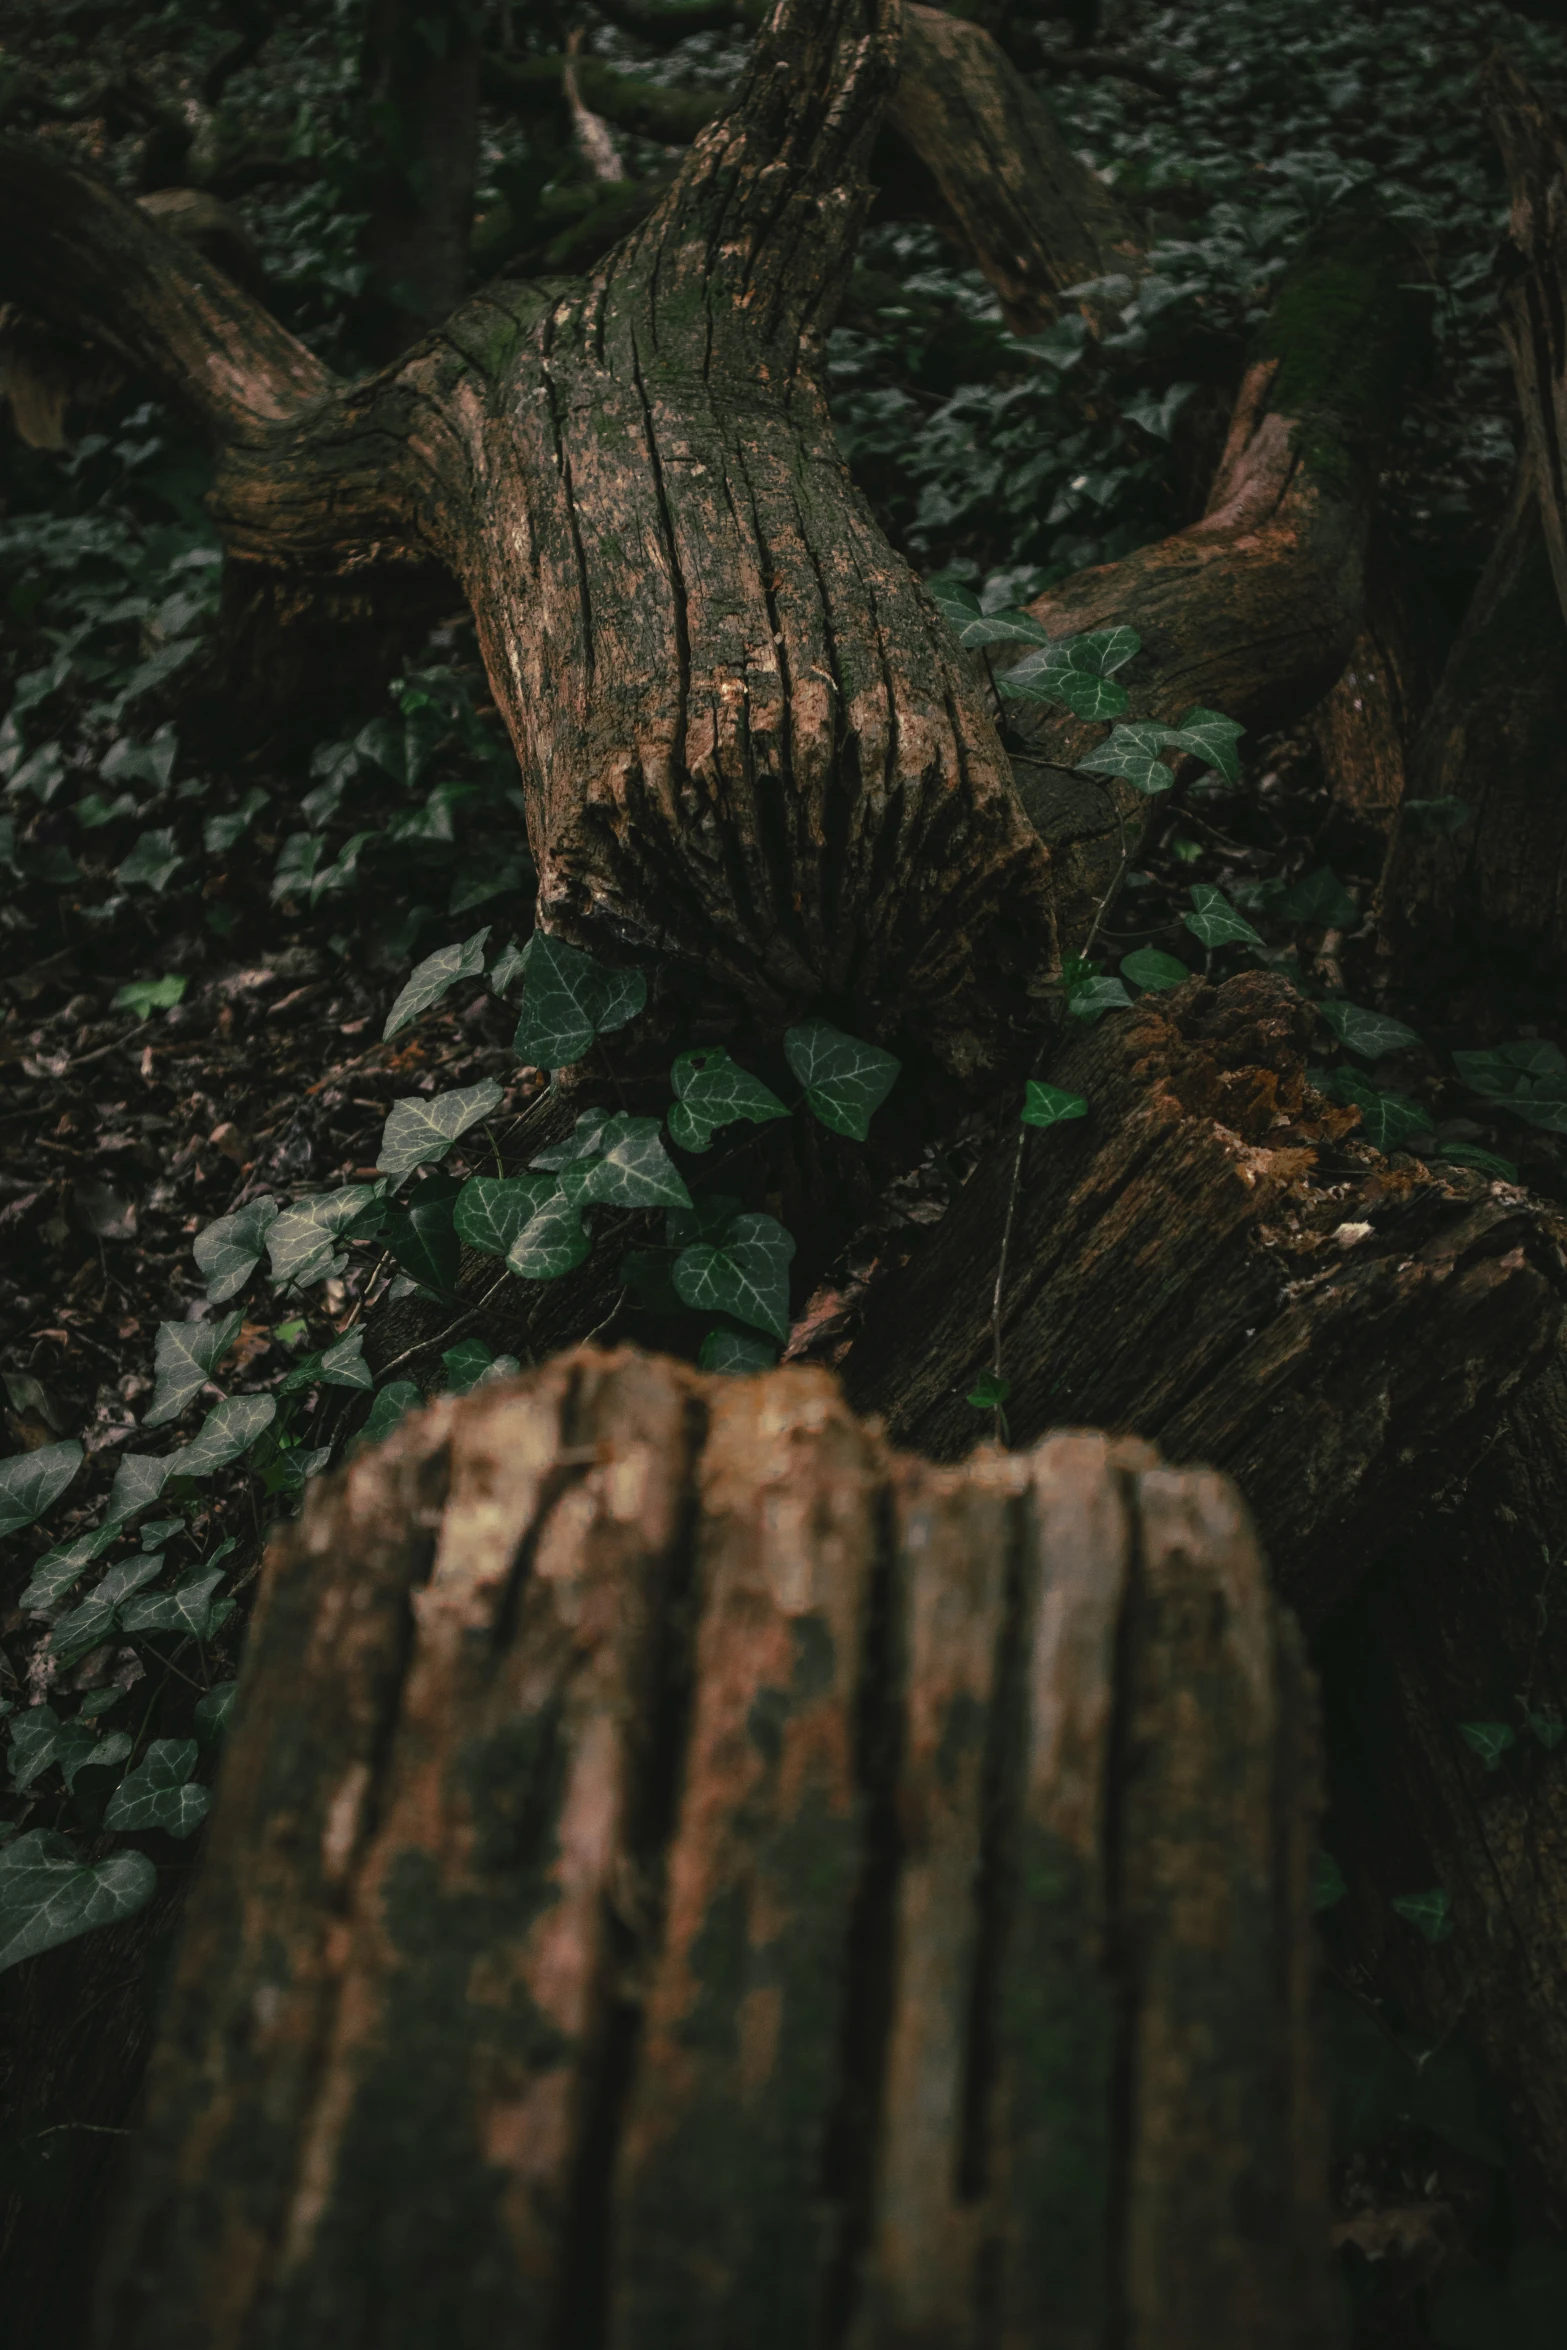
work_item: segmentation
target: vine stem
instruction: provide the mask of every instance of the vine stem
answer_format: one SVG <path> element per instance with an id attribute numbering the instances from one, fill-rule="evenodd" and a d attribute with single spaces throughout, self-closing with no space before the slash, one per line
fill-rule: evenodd
<path id="1" fill-rule="evenodd" d="M 992 1298 L 991 1323 L 991 1371 L 998 1386 L 1003 1382 L 1003 1316 L 1007 1272 L 1020 1195 L 1029 1129 L 1020 1119 Z M 1131 856 L 1120 802 L 1093 778 L 1096 787 L 1107 800 L 1116 819 L 1120 851 L 1118 867 L 1097 905 L 1095 915 L 1083 943 L 1080 960 L 1087 960 L 1125 878 Z M 1003 1405 L 999 1400 L 994 1407 L 994 1433 L 998 1442 L 1009 1442 Z M 1037 1076 L 1043 1054 L 1043 1046 L 1030 1067 L 1029 1078 Z"/>

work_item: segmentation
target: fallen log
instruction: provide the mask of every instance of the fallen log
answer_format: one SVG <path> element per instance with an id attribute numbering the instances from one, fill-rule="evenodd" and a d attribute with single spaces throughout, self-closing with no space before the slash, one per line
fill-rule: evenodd
<path id="1" fill-rule="evenodd" d="M 950 1471 L 897 1458 L 810 1368 L 727 1382 L 637 1354 L 581 1352 L 515 1385 L 439 1405 L 320 1488 L 270 1557 L 218 1799 L 99 2295 L 101 2350 L 527 2341 L 799 2350 L 1110 2344 L 1250 2350 L 1324 2342 L 1324 2162 L 1310 2049 L 1307 1860 L 1314 1833 L 1311 1707 L 1294 1629 L 1274 1603 L 1241 1505 L 1219 1477 L 1166 1470 L 1146 1447 L 1077 1434 Z"/>
<path id="2" fill-rule="evenodd" d="M 1154 1440 L 1173 1461 L 1214 1461 L 1245 1491 L 1282 1592 L 1307 1623 L 1319 1622 L 1433 1493 L 1458 1489 L 1511 1393 L 1550 1358 L 1567 1294 L 1558 1218 L 1516 1188 L 1403 1156 L 1385 1159 L 1345 1131 L 1351 1122 L 1305 1082 L 1314 1011 L 1281 977 L 1250 973 L 1216 988 L 1200 981 L 1096 1026 L 1052 1065 L 1053 1082 L 1088 1099 L 1087 1118 L 1030 1139 L 1013 1235 L 1002 1331 L 1011 1435 L 1024 1444 L 1063 1420 L 1097 1423 Z M 1010 1140 L 974 1175 L 906 1270 L 872 1293 L 842 1373 L 854 1407 L 883 1415 L 893 1440 L 939 1460 L 961 1457 L 983 1423 L 964 1399 L 991 1356 L 990 1314 L 1014 1158 Z"/>

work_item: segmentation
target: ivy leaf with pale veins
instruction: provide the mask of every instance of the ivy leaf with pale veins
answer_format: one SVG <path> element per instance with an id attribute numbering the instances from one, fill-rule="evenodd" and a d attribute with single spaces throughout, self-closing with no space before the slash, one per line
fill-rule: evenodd
<path id="1" fill-rule="evenodd" d="M 26 1709 L 13 1721 L 8 1769 L 13 1790 L 23 1794 L 50 1766 L 59 1765 L 67 1788 L 99 1743 L 87 1723 L 78 1719 L 62 1723 L 52 1706 L 45 1704 Z"/>
<path id="2" fill-rule="evenodd" d="M 118 1538 L 123 1529 L 111 1518 L 100 1526 L 48 1551 L 35 1561 L 29 1583 L 20 1596 L 18 1605 L 25 1610 L 43 1609 L 52 1606 L 71 1588 L 85 1568 Z"/>
<path id="3" fill-rule="evenodd" d="M 1196 911 L 1182 916 L 1183 925 L 1206 947 L 1213 948 L 1228 944 L 1264 945 L 1261 936 L 1230 903 L 1222 889 L 1212 884 L 1194 884 L 1189 891 Z"/>
<path id="4" fill-rule="evenodd" d="M 1173 770 L 1159 757 L 1160 751 L 1181 740 L 1175 730 L 1149 721 L 1116 725 L 1109 739 L 1076 763 L 1080 771 L 1104 773 L 1125 779 L 1144 794 L 1154 795 L 1172 788 L 1176 780 Z"/>
<path id="5" fill-rule="evenodd" d="M 438 1175 L 426 1178 L 409 1193 L 405 1206 L 389 1215 L 379 1238 L 403 1271 L 423 1288 L 448 1297 L 455 1291 L 460 1269 L 460 1243 L 454 1227 L 454 1205 L 463 1187 L 459 1177 Z"/>
<path id="6" fill-rule="evenodd" d="M 277 1394 L 284 1395 L 318 1384 L 367 1391 L 374 1387 L 374 1375 L 362 1357 L 364 1334 L 363 1327 L 356 1327 L 331 1347 L 311 1353 L 293 1367 L 279 1385 Z"/>
<path id="7" fill-rule="evenodd" d="M 211 1322 L 167 1322 L 159 1324 L 155 1344 L 155 1387 L 152 1403 L 141 1422 L 145 1429 L 163 1425 L 177 1418 L 212 1376 L 216 1366 L 235 1341 L 243 1321 L 242 1310 Z"/>
<path id="8" fill-rule="evenodd" d="M 804 1090 L 809 1107 L 822 1125 L 853 1140 L 867 1140 L 871 1116 L 887 1097 L 902 1067 L 895 1055 L 817 1019 L 788 1029 L 784 1040 L 786 1059 Z"/>
<path id="9" fill-rule="evenodd" d="M 141 1764 L 124 1778 L 112 1794 L 104 1815 L 104 1827 L 134 1833 L 155 1830 L 182 1839 L 195 1831 L 210 1808 L 211 1790 L 191 1782 L 198 1756 L 197 1740 L 155 1740 L 148 1748 Z"/>
<path id="10" fill-rule="evenodd" d="M 309 1287 L 339 1271 L 346 1258 L 337 1243 L 377 1216 L 383 1205 L 384 1184 L 345 1185 L 335 1192 L 308 1197 L 295 1203 L 272 1221 L 266 1236 L 274 1285 L 281 1289 Z"/>
<path id="11" fill-rule="evenodd" d="M 376 1393 L 370 1412 L 359 1434 L 360 1444 L 378 1444 L 397 1427 L 409 1411 L 419 1409 L 424 1399 L 417 1385 L 413 1381 L 400 1380 L 391 1382 Z"/>
<path id="12" fill-rule="evenodd" d="M 1193 707 L 1181 720 L 1174 739 L 1181 747 L 1214 768 L 1230 782 L 1239 781 L 1240 767 L 1234 743 L 1246 731 L 1243 726 L 1217 712 L 1201 707 Z"/>
<path id="13" fill-rule="evenodd" d="M 62 1616 L 54 1625 L 49 1644 L 50 1653 L 60 1657 L 71 1651 L 81 1652 L 107 1638 L 114 1627 L 115 1609 L 141 1586 L 155 1579 L 162 1570 L 163 1553 L 140 1553 L 111 1569 L 82 1603 Z"/>
<path id="14" fill-rule="evenodd" d="M 530 1167 L 556 1172 L 569 1165 L 595 1157 L 603 1147 L 603 1137 L 614 1113 L 603 1107 L 595 1107 L 580 1113 L 570 1135 L 562 1141 L 536 1153 L 530 1162 Z"/>
<path id="15" fill-rule="evenodd" d="M 274 1419 L 278 1405 L 275 1396 L 250 1394 L 228 1398 L 214 1407 L 193 1441 L 166 1457 L 163 1466 L 167 1475 L 206 1477 L 241 1456 Z"/>
<path id="16" fill-rule="evenodd" d="M 1339 1099 L 1360 1110 L 1363 1135 L 1378 1151 L 1390 1152 L 1417 1138 L 1431 1141 L 1433 1134 L 1431 1115 L 1417 1102 L 1404 1095 L 1380 1089 L 1347 1067 L 1337 1071 L 1335 1089 Z"/>
<path id="17" fill-rule="evenodd" d="M 218 1218 L 198 1233 L 193 1244 L 193 1255 L 207 1282 L 208 1303 L 224 1303 L 243 1288 L 258 1264 L 266 1247 L 268 1231 L 279 1215 L 278 1205 L 270 1195 L 263 1195 L 225 1216 Z"/>
<path id="18" fill-rule="evenodd" d="M 584 1261 L 592 1247 L 578 1208 L 559 1191 L 543 1202 L 507 1252 L 506 1264 L 522 1278 L 537 1280 L 558 1279 Z"/>
<path id="19" fill-rule="evenodd" d="M 119 1851 L 92 1865 L 84 1864 L 70 1840 L 48 1831 L 34 1829 L 0 1849 L 0 1971 L 97 1928 L 127 1918 L 146 1906 L 156 1889 L 157 1871 L 145 1855 L 133 1850 Z"/>
<path id="20" fill-rule="evenodd" d="M 1090 976 L 1069 986 L 1067 995 L 1068 1009 L 1072 1016 L 1090 1023 L 1107 1011 L 1133 1008 L 1132 1000 L 1121 980 L 1112 976 Z"/>
<path id="21" fill-rule="evenodd" d="M 1443 1160 L 1516 1184 L 1520 1178 L 1517 1163 L 1479 1146 L 1461 1141 L 1444 1142 L 1438 1155 Z"/>
<path id="22" fill-rule="evenodd" d="M 489 981 L 492 994 L 503 999 L 508 990 L 525 969 L 524 950 L 513 940 L 498 955 L 491 967 Z"/>
<path id="23" fill-rule="evenodd" d="M 600 964 L 585 952 L 536 929 L 523 951 L 524 998 L 512 1048 L 524 1063 L 550 1069 L 573 1065 L 587 1053 L 597 1036 L 622 1028 L 644 1008 L 647 991 L 646 975 L 637 970 L 616 970 Z"/>
<path id="24" fill-rule="evenodd" d="M 412 1096 L 394 1104 L 384 1127 L 377 1167 L 384 1174 L 398 1178 L 422 1164 L 439 1162 L 463 1134 L 492 1114 L 504 1098 L 502 1086 L 488 1078 L 473 1085 L 430 1097 Z"/>
<path id="25" fill-rule="evenodd" d="M 1443 1888 L 1434 1888 L 1422 1893 L 1392 1897 L 1391 1905 L 1395 1912 L 1417 1928 L 1427 1941 L 1433 1944 L 1451 1937 L 1454 1929 L 1449 1895 Z"/>
<path id="26" fill-rule="evenodd" d="M 126 1453 L 121 1456 L 111 1488 L 108 1506 L 108 1524 L 116 1529 L 158 1498 L 170 1472 L 169 1457 Z"/>
<path id="27" fill-rule="evenodd" d="M 544 1200 L 557 1189 L 553 1176 L 542 1173 L 512 1177 L 471 1176 L 457 1196 L 452 1223 L 459 1239 L 482 1253 L 503 1257 Z"/>
<path id="28" fill-rule="evenodd" d="M 1506 1722 L 1470 1721 L 1459 1723 L 1460 1736 L 1479 1758 L 1488 1772 L 1500 1768 L 1505 1754 L 1517 1744 L 1517 1733 Z"/>
<path id="29" fill-rule="evenodd" d="M 1162 992 L 1183 985 L 1192 975 L 1188 967 L 1177 958 L 1153 948 L 1141 948 L 1122 958 L 1120 968 L 1123 978 L 1144 990 Z"/>
<path id="30" fill-rule="evenodd" d="M 1367 1060 L 1374 1061 L 1392 1052 L 1421 1043 L 1418 1033 L 1403 1023 L 1385 1014 L 1340 1001 L 1318 1002 L 1317 1010 L 1323 1020 L 1345 1046 Z"/>
<path id="31" fill-rule="evenodd" d="M 203 1639 L 211 1628 L 212 1597 L 223 1580 L 223 1571 L 209 1564 L 191 1569 L 171 1592 L 139 1595 L 126 1603 L 121 1611 L 121 1623 L 127 1634 L 166 1632 Z"/>
<path id="32" fill-rule="evenodd" d="M 781 1341 L 787 1339 L 789 1328 L 789 1264 L 795 1252 L 795 1240 L 777 1220 L 761 1212 L 735 1216 L 717 1241 L 696 1241 L 684 1249 L 672 1268 L 673 1286 L 683 1302 L 697 1310 L 721 1312 L 766 1331 Z"/>
<path id="33" fill-rule="evenodd" d="M 460 981 L 482 975 L 484 964 L 484 948 L 491 930 L 488 925 L 460 944 L 448 945 L 425 958 L 415 968 L 395 1000 L 383 1029 L 383 1042 L 410 1025 Z"/>
<path id="34" fill-rule="evenodd" d="M 1029 1079 L 1026 1083 L 1026 1099 L 1019 1119 L 1025 1125 L 1046 1128 L 1085 1117 L 1088 1109 L 1087 1099 L 1039 1080 Z"/>
<path id="35" fill-rule="evenodd" d="M 1354 899 L 1330 867 L 1323 866 L 1315 869 L 1287 886 L 1277 898 L 1277 911 L 1285 920 L 1327 928 L 1344 929 L 1356 927 L 1360 919 L 1360 910 Z"/>
<path id="36" fill-rule="evenodd" d="M 788 1117 L 788 1109 L 761 1080 L 734 1062 L 722 1045 L 690 1049 L 677 1057 L 671 1070 L 671 1085 L 678 1098 L 667 1117 L 668 1132 L 676 1145 L 696 1153 L 709 1149 L 714 1133 L 739 1120 L 761 1123 Z"/>
<path id="37" fill-rule="evenodd" d="M 658 1120 L 619 1114 L 606 1125 L 603 1136 L 603 1155 L 594 1161 L 588 1172 L 582 1197 L 598 1203 L 629 1208 L 689 1206 L 691 1198 L 686 1185 L 664 1148 Z"/>
<path id="38" fill-rule="evenodd" d="M 31 1525 L 58 1501 L 75 1479 L 84 1458 L 84 1447 L 73 1438 L 0 1460 L 0 1537 L 9 1536 Z"/>
<path id="39" fill-rule="evenodd" d="M 777 1363 L 777 1349 L 766 1340 L 747 1333 L 715 1328 L 706 1334 L 697 1360 L 704 1371 L 734 1375 L 742 1375 L 769 1369 Z"/>

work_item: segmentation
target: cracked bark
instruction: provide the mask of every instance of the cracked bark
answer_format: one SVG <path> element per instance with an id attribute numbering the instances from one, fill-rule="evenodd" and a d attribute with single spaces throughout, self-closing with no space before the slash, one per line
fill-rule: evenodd
<path id="1" fill-rule="evenodd" d="M 1272 1600 L 1242 1505 L 1221 1478 L 1166 1470 L 1146 1447 L 1079 1435 L 947 1471 L 896 1458 L 811 1369 L 727 1381 L 633 1354 L 580 1352 L 509 1388 L 437 1406 L 313 1495 L 270 1559 L 218 1799 L 99 2298 L 100 2350 L 535 2343 L 781 2350 L 1083 2350 L 1132 2337 L 1152 2350 L 1314 2350 L 1326 2334 L 1324 2156 L 1311 2050 L 1307 1864 L 1315 1831 L 1313 1717 L 1295 1632 Z"/>

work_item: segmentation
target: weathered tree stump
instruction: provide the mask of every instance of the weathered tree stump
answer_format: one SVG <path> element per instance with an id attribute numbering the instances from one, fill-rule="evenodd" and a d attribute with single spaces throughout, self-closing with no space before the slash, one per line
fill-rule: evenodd
<path id="1" fill-rule="evenodd" d="M 1244 2350 L 1324 2342 L 1323 2162 L 1311 2058 L 1307 1854 L 1314 1837 L 1315 1733 L 1296 1634 L 1272 1600 L 1242 1505 L 1220 1477 L 1165 1469 L 1148 1448 L 1075 1433 L 952 1471 L 898 1458 L 813 1368 L 726 1382 L 638 1354 L 577 1352 L 519 1383 L 437 1406 L 321 1488 L 271 1556 L 215 1814 L 101 2287 L 103 2350 L 452 2344 L 853 2346 L 1135 2345 Z"/>
<path id="2" fill-rule="evenodd" d="M 1094 1028 L 1051 1066 L 1055 1082 L 1088 1098 L 1088 1117 L 1031 1139 L 1017 1211 L 1002 1324 L 1011 1434 L 1025 1442 L 1066 1417 L 1138 1433 L 1177 1461 L 1211 1460 L 1237 1479 L 1251 1506 L 1281 1590 L 1307 1623 L 1318 1623 L 1435 1493 L 1458 1490 L 1512 1393 L 1551 1357 L 1567 1295 L 1558 1218 L 1516 1188 L 1401 1156 L 1386 1160 L 1347 1132 L 1348 1118 L 1305 1084 L 1315 1014 L 1281 977 L 1250 973 L 1215 988 L 1201 981 Z M 884 1414 L 893 1439 L 940 1460 L 958 1457 L 972 1444 L 979 1417 L 964 1399 L 991 1354 L 990 1312 L 1014 1157 L 1010 1140 L 970 1181 L 905 1272 L 874 1293 L 842 1373 L 855 1407 Z"/>

